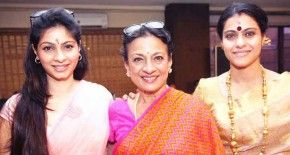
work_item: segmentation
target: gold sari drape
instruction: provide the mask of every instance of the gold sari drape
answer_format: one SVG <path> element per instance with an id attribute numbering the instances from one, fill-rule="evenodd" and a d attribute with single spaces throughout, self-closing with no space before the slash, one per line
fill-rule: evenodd
<path id="1" fill-rule="evenodd" d="M 287 71 L 281 74 L 276 74 L 268 70 L 266 72 L 266 76 L 275 75 L 271 78 L 267 79 L 268 91 L 268 99 L 267 99 L 270 111 L 269 118 L 269 126 L 268 144 L 266 147 L 266 154 L 290 154 L 290 75 Z M 259 153 L 261 149 L 262 139 L 263 124 L 264 119 L 262 113 L 263 101 L 261 91 L 261 86 L 259 85 L 239 96 L 235 96 L 233 97 L 235 113 L 236 128 L 238 147 L 240 154 L 250 155 Z M 226 78 L 229 72 L 227 72 L 219 76 L 205 79 L 201 79 L 194 94 L 200 96 L 201 99 L 211 107 L 211 110 L 216 120 L 220 135 L 226 149 L 227 154 L 232 154 L 229 146 L 230 138 L 230 120 L 228 114 L 228 106 L 227 95 Z"/>

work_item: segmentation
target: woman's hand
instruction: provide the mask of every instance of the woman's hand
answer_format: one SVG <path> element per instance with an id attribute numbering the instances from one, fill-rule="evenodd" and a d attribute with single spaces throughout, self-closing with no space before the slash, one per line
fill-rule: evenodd
<path id="1" fill-rule="evenodd" d="M 129 107 L 129 108 L 134 115 L 135 117 L 135 119 L 137 119 L 136 114 L 136 106 L 138 102 L 140 94 L 139 92 L 135 93 L 131 92 L 127 95 L 128 94 L 123 95 L 123 96 L 122 98 L 127 101 L 127 103 Z"/>
<path id="2" fill-rule="evenodd" d="M 127 96 L 127 94 L 124 94 L 122 97 L 122 99 L 126 100 L 130 99 L 128 100 L 134 100 L 136 97 L 137 93 L 130 92 Z"/>

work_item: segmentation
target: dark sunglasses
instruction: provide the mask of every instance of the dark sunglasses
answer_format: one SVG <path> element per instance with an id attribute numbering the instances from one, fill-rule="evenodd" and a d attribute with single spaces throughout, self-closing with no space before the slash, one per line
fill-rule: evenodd
<path id="1" fill-rule="evenodd" d="M 50 10 L 52 9 L 48 9 L 46 10 L 41 10 L 31 14 L 30 17 L 30 23 L 32 27 L 33 20 L 36 18 L 37 18 L 46 13 Z M 71 15 L 72 15 L 73 18 L 74 16 L 74 12 L 70 10 L 66 9 L 64 9 L 65 12 Z"/>
<path id="2" fill-rule="evenodd" d="M 141 30 L 139 29 L 143 27 L 143 26 L 148 28 L 159 29 L 164 28 L 164 24 L 163 22 L 155 21 L 149 21 L 151 22 L 147 22 L 139 24 L 135 24 L 127 27 L 123 29 L 123 33 L 126 35 L 130 36 L 131 35 L 135 32 L 139 30 Z"/>

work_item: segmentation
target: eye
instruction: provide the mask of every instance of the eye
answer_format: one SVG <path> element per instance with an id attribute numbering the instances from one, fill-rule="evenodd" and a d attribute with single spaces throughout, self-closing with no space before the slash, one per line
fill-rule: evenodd
<path id="1" fill-rule="evenodd" d="M 153 58 L 155 59 L 154 60 L 158 61 L 162 61 L 164 58 L 161 56 L 157 56 Z"/>
<path id="2" fill-rule="evenodd" d="M 137 57 L 133 59 L 133 62 L 141 62 L 143 59 L 141 57 Z"/>
<path id="3" fill-rule="evenodd" d="M 73 49 L 74 47 L 74 45 L 70 44 L 65 44 L 64 46 L 64 50 L 69 51 Z"/>
<path id="4" fill-rule="evenodd" d="M 255 32 L 249 31 L 251 32 L 246 32 L 245 35 L 247 38 L 250 38 L 254 36 L 255 34 Z"/>
<path id="5" fill-rule="evenodd" d="M 227 33 L 226 35 L 225 33 L 225 38 L 228 40 L 232 40 L 236 38 L 238 36 L 234 33 Z"/>
<path id="6" fill-rule="evenodd" d="M 53 51 L 55 49 L 51 46 L 44 46 L 42 49 L 43 51 L 48 52 Z"/>

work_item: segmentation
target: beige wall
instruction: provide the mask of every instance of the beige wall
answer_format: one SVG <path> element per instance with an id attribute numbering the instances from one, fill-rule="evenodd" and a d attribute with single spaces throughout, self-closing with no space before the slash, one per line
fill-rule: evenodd
<path id="1" fill-rule="evenodd" d="M 30 26 L 29 19 L 30 14 L 35 11 L 43 9 L 43 8 L 60 7 L 68 8 L 72 10 L 77 14 L 88 13 L 94 13 L 98 14 L 99 13 L 107 15 L 108 23 L 108 27 L 124 27 L 131 24 L 136 23 L 152 20 L 157 20 L 164 21 L 164 14 L 165 6 L 117 6 L 95 5 L 76 5 L 78 6 L 70 5 L 44 5 L 46 6 L 40 5 L 17 5 L 13 4 L 9 5 L 4 5 L 0 3 L 0 28 L 26 28 Z M 281 25 L 285 25 L 290 26 L 290 14 L 287 15 L 269 15 L 269 21 L 270 25 L 275 25 L 273 26 Z M 215 26 L 219 16 L 213 14 L 210 18 L 210 25 Z M 283 12 L 283 10 L 289 10 L 289 8 L 265 8 L 265 10 L 276 12 L 275 11 Z M 210 10 L 217 11 L 221 11 L 223 8 L 210 7 Z"/>
<path id="2" fill-rule="evenodd" d="M 154 7 L 156 8 L 148 7 L 112 7 L 108 6 L 96 7 L 86 8 L 88 9 L 80 8 L 76 9 L 64 6 L 60 6 L 63 7 L 68 8 L 74 11 L 76 15 L 84 13 L 94 13 L 98 14 L 99 13 L 107 15 L 108 23 L 108 27 L 124 27 L 131 24 L 136 23 L 152 20 L 157 20 L 164 21 L 164 7 Z M 21 7 L 19 6 L 15 8 L 11 7 L 2 9 L 0 6 L 0 28 L 26 28 L 30 26 L 29 17 L 31 13 L 38 10 L 43 10 L 40 8 L 49 8 L 49 7 L 33 6 L 35 7 L 25 8 L 29 6 L 23 6 Z M 50 6 L 55 7 L 57 6 Z"/>
<path id="3" fill-rule="evenodd" d="M 29 18 L 30 12 L 28 11 L 16 11 L 10 10 L 12 11 L 3 10 L 1 11 L 0 9 L 0 27 L 3 28 L 3 27 L 8 28 L 18 28 L 29 27 Z"/>
<path id="4" fill-rule="evenodd" d="M 108 21 L 109 27 L 124 27 L 131 24 L 144 22 L 146 21 L 155 20 L 164 21 L 164 11 L 152 11 L 148 12 L 142 11 L 127 11 L 117 12 L 113 11 L 115 12 L 109 12 L 108 15 Z"/>

